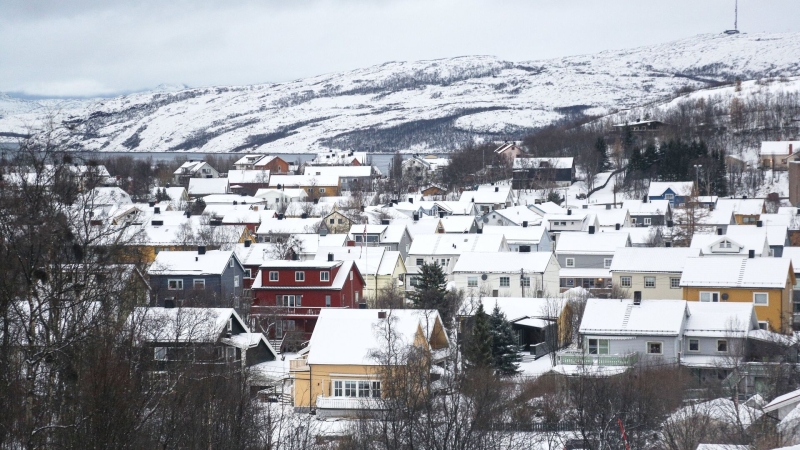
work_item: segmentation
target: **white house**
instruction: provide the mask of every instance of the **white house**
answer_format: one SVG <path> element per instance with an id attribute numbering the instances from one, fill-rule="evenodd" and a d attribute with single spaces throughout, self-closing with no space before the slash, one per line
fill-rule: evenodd
<path id="1" fill-rule="evenodd" d="M 463 191 L 459 200 L 461 203 L 473 203 L 482 213 L 502 209 L 513 206 L 515 202 L 512 189 L 510 185 L 493 184 L 493 185 L 480 185 L 476 191 Z"/>
<path id="2" fill-rule="evenodd" d="M 546 252 L 482 253 L 468 252 L 461 255 L 453 268 L 452 279 L 457 288 L 467 290 L 482 291 L 494 297 L 541 297 L 549 293 L 554 294 L 559 292 L 559 266 L 554 254 Z"/>

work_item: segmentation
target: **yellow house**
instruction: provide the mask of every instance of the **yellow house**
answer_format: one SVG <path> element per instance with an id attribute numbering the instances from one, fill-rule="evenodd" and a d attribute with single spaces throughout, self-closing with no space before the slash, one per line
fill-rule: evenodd
<path id="1" fill-rule="evenodd" d="M 381 356 L 391 343 L 395 349 L 413 345 L 427 354 L 429 363 L 435 362 L 438 354 L 450 346 L 437 310 L 391 310 L 323 308 L 320 313 L 306 353 L 290 362 L 290 375 L 293 380 L 293 395 L 295 408 L 315 409 L 320 416 L 353 416 L 372 410 L 381 408 L 380 400 L 384 395 L 382 375 L 394 368 L 393 364 Z"/>
<path id="2" fill-rule="evenodd" d="M 760 215 L 766 212 L 766 205 L 764 199 L 718 199 L 715 209 L 729 210 L 733 211 L 735 221 L 737 225 L 755 225 L 760 218 Z"/>
<path id="3" fill-rule="evenodd" d="M 374 301 L 379 293 L 383 290 L 395 286 L 399 286 L 399 280 L 403 280 L 407 271 L 401 252 L 388 250 L 384 247 L 358 246 L 347 247 L 319 247 L 315 259 L 320 260 L 325 260 L 331 257 L 335 260 L 355 261 L 357 266 L 365 279 L 366 285 L 364 291 L 364 298 L 370 302 L 370 306 L 374 307 Z"/>
<path id="4" fill-rule="evenodd" d="M 795 283 L 794 269 L 789 258 L 778 258 L 764 257 L 742 258 L 727 256 L 706 256 L 702 257 L 687 258 L 680 283 L 685 300 L 714 303 L 719 302 L 741 302 L 753 304 L 760 328 L 790 334 L 793 314 L 792 305 L 792 288 Z"/>
<path id="5" fill-rule="evenodd" d="M 338 234 L 347 234 L 353 224 L 353 221 L 341 212 L 335 204 L 332 212 L 323 218 L 322 221 L 325 225 L 329 233 Z"/>

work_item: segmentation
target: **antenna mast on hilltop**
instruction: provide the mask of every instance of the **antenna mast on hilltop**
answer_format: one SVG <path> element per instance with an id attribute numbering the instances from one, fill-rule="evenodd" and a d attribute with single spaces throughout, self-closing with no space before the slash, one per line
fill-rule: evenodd
<path id="1" fill-rule="evenodd" d="M 738 0 L 736 0 L 735 3 L 735 12 L 734 29 L 728 30 L 725 31 L 725 33 L 730 35 L 739 33 L 738 28 Z"/>

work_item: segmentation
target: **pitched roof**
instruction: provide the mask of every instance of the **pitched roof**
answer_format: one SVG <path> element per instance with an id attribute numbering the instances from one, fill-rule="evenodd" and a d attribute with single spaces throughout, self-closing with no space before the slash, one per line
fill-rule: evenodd
<path id="1" fill-rule="evenodd" d="M 493 252 L 489 253 L 471 252 L 465 252 L 460 256 L 453 269 L 453 273 L 520 273 L 521 268 L 527 273 L 544 273 L 553 257 L 551 252 Z"/>
<path id="2" fill-rule="evenodd" d="M 227 178 L 190 178 L 188 190 L 189 195 L 227 194 L 229 191 L 229 184 Z"/>
<path id="3" fill-rule="evenodd" d="M 631 216 L 648 215 L 665 215 L 670 207 L 669 200 L 652 200 L 648 202 L 644 202 L 637 200 L 625 200 L 623 203 L 622 208 L 627 210 Z"/>
<path id="4" fill-rule="evenodd" d="M 764 199 L 738 199 L 722 198 L 717 200 L 717 208 L 731 209 L 734 214 L 745 215 L 759 215 L 763 212 L 765 203 Z"/>
<path id="5" fill-rule="evenodd" d="M 368 165 L 356 166 L 346 165 L 344 166 L 306 166 L 304 169 L 304 175 L 307 176 L 335 177 L 370 177 L 373 173 L 373 167 Z"/>
<path id="6" fill-rule="evenodd" d="M 687 258 L 679 286 L 750 288 L 784 288 L 787 282 L 787 278 L 791 262 L 789 258 L 771 258 L 767 257 L 749 258 L 709 256 Z"/>
<path id="7" fill-rule="evenodd" d="M 476 224 L 476 218 L 473 216 L 444 216 L 440 221 L 445 233 L 468 233 Z"/>
<path id="8" fill-rule="evenodd" d="M 174 308 L 152 307 L 136 307 L 127 320 L 127 325 L 141 330 L 141 339 L 146 342 L 216 342 L 225 330 L 229 319 L 236 320 L 246 333 L 250 331 L 233 308 Z"/>
<path id="9" fill-rule="evenodd" d="M 511 185 L 505 184 L 504 185 L 497 184 L 493 185 L 480 185 L 477 190 L 469 191 L 463 191 L 460 197 L 459 201 L 465 203 L 477 203 L 500 204 L 505 203 L 512 194 L 512 190 Z"/>
<path id="10" fill-rule="evenodd" d="M 800 141 L 762 141 L 760 149 L 760 155 L 789 155 L 789 146 L 792 145 L 793 149 L 793 153 L 800 150 Z"/>
<path id="11" fill-rule="evenodd" d="M 625 248 L 619 248 L 615 251 L 610 271 L 625 272 L 637 272 L 652 273 L 656 272 L 667 273 L 679 273 L 683 271 L 684 265 L 687 258 L 699 256 L 700 250 L 695 248 L 659 247 L 627 247 Z"/>
<path id="12" fill-rule="evenodd" d="M 213 250 L 209 250 L 204 254 L 200 254 L 196 251 L 160 251 L 148 271 L 148 275 L 218 275 L 222 274 L 232 257 L 235 258 L 233 251 Z"/>
<path id="13" fill-rule="evenodd" d="M 587 302 L 579 331 L 582 334 L 635 335 L 653 335 L 676 336 L 680 334 L 686 315 L 686 300 L 643 300 L 640 305 L 634 305 L 632 299 L 601 299 L 589 298 Z"/>
<path id="14" fill-rule="evenodd" d="M 286 218 L 282 219 L 274 218 L 264 218 L 257 230 L 257 234 L 261 235 L 274 234 L 294 234 L 301 233 L 308 234 L 316 232 L 321 222 L 321 218 Z"/>
<path id="15" fill-rule="evenodd" d="M 237 184 L 268 183 L 270 178 L 270 170 L 229 170 L 227 178 L 228 178 L 230 184 Z"/>
<path id="16" fill-rule="evenodd" d="M 521 226 L 523 221 L 527 221 L 529 225 L 534 225 L 542 223 L 542 214 L 535 212 L 525 205 L 516 205 L 518 206 L 513 206 L 499 210 L 490 211 L 483 216 L 486 218 L 495 214 L 505 218 L 516 225 Z"/>
<path id="17" fill-rule="evenodd" d="M 565 297 L 542 298 L 518 297 L 481 297 L 472 302 L 467 299 L 462 305 L 458 315 L 470 316 L 473 315 L 477 309 L 479 302 L 483 304 L 484 310 L 490 314 L 496 304 L 505 315 L 508 321 L 514 323 L 526 318 L 549 319 L 557 319 L 568 302 Z"/>
<path id="18" fill-rule="evenodd" d="M 622 231 L 618 232 L 608 232 L 591 234 L 582 232 L 574 232 L 562 233 L 559 237 L 556 249 L 556 254 L 614 254 L 616 249 L 629 246 L 629 233 Z"/>
<path id="19" fill-rule="evenodd" d="M 418 255 L 459 255 L 466 252 L 502 252 L 506 247 L 504 236 L 496 235 L 472 234 L 432 234 L 428 235 L 416 235 L 411 245 L 408 253 Z"/>
<path id="20" fill-rule="evenodd" d="M 484 226 L 482 232 L 485 235 L 503 235 L 508 243 L 527 243 L 538 244 L 541 240 L 547 231 L 546 227 L 541 225 L 540 225 L 526 227 L 518 226 Z"/>
<path id="21" fill-rule="evenodd" d="M 312 176 L 306 175 L 271 175 L 269 182 L 269 187 L 277 187 L 278 185 L 290 187 L 305 187 L 315 185 L 321 187 L 330 187 L 339 185 L 339 176 L 331 175 Z"/>
<path id="22" fill-rule="evenodd" d="M 648 197 L 664 195 L 669 188 L 675 195 L 682 196 L 689 195 L 693 189 L 694 183 L 690 181 L 685 181 L 683 182 L 651 182 L 648 189 Z"/>
<path id="23" fill-rule="evenodd" d="M 795 390 L 779 396 L 775 398 L 763 407 L 764 412 L 771 412 L 783 407 L 789 405 L 793 403 L 800 403 L 800 390 Z"/>
<path id="24" fill-rule="evenodd" d="M 734 337 L 743 338 L 747 337 L 749 331 L 758 327 L 753 304 L 733 302 L 723 303 L 687 302 L 690 315 L 686 322 L 684 332 L 685 336 L 694 337 Z"/>

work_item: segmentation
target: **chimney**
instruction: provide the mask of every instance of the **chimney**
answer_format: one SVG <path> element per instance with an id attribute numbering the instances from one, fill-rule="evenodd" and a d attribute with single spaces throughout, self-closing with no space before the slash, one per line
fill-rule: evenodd
<path id="1" fill-rule="evenodd" d="M 233 205 L 238 205 L 238 201 L 234 200 L 233 203 Z"/>
<path id="2" fill-rule="evenodd" d="M 756 222 L 756 226 L 758 227 L 762 227 L 763 225 L 763 221 L 759 220 Z"/>
<path id="3" fill-rule="evenodd" d="M 185 214 L 187 218 L 190 218 L 192 214 L 190 210 L 187 210 Z"/>
<path id="4" fill-rule="evenodd" d="M 313 205 L 314 203 L 315 205 L 319 203 L 319 199 L 317 198 L 316 197 L 313 201 Z"/>
<path id="5" fill-rule="evenodd" d="M 279 213 L 277 218 L 278 220 L 282 220 L 284 219 L 284 215 L 283 213 Z"/>
<path id="6" fill-rule="evenodd" d="M 523 221 L 522 223 L 522 227 L 524 228 L 528 227 L 528 221 Z"/>
<path id="7" fill-rule="evenodd" d="M 792 155 L 793 151 L 793 144 L 791 143 L 789 143 L 788 152 L 789 155 Z"/>
<path id="8" fill-rule="evenodd" d="M 384 311 L 378 311 L 378 318 L 381 319 L 385 319 L 386 317 L 386 312 Z"/>
<path id="9" fill-rule="evenodd" d="M 299 255 L 295 253 L 293 253 L 292 256 L 292 260 L 295 261 L 299 260 Z"/>
<path id="10" fill-rule="evenodd" d="M 419 213 L 415 212 L 414 214 L 413 212 L 413 221 L 416 222 L 419 220 Z"/>
<path id="11" fill-rule="evenodd" d="M 306 219 L 308 218 L 308 214 L 306 213 L 302 213 L 301 216 L 302 219 Z"/>
<path id="12" fill-rule="evenodd" d="M 589 234 L 594 234 L 595 232 L 595 226 L 589 226 L 588 231 Z"/>
<path id="13" fill-rule="evenodd" d="M 723 231 L 722 228 L 717 228 L 717 235 L 723 235 Z"/>
<path id="14" fill-rule="evenodd" d="M 481 227 L 477 228 L 476 232 L 478 233 L 476 234 L 483 234 L 483 229 L 484 228 Z"/>
<path id="15" fill-rule="evenodd" d="M 588 209 L 588 204 L 584 204 L 583 206 L 582 204 L 582 209 Z"/>
<path id="16" fill-rule="evenodd" d="M 634 295 L 633 304 L 635 305 L 639 305 L 641 304 L 642 296 L 642 292 L 640 291 L 634 291 Z"/>
<path id="17" fill-rule="evenodd" d="M 567 215 L 572 215 L 572 210 L 568 209 L 567 211 Z"/>
<path id="18" fill-rule="evenodd" d="M 155 201 L 149 201 L 148 203 L 149 207 L 154 207 L 156 203 Z"/>
<path id="19" fill-rule="evenodd" d="M 618 223 L 616 224 L 615 225 L 615 230 L 619 231 L 621 227 L 622 226 Z"/>
<path id="20" fill-rule="evenodd" d="M 608 210 L 612 209 L 611 208 L 611 206 L 612 205 L 609 204 L 605 205 L 605 209 Z"/>
<path id="21" fill-rule="evenodd" d="M 446 211 L 439 211 L 439 218 L 444 218 L 446 214 Z"/>
<path id="22" fill-rule="evenodd" d="M 748 258 L 751 259 L 755 258 L 755 251 L 754 249 L 750 249 L 749 251 L 748 249 Z"/>
<path id="23" fill-rule="evenodd" d="M 408 199 L 409 203 L 413 204 L 413 197 L 409 197 Z"/>
<path id="24" fill-rule="evenodd" d="M 328 262 L 333 262 L 334 260 L 334 254 L 332 253 L 328 253 L 327 258 Z"/>
<path id="25" fill-rule="evenodd" d="M 244 247 L 247 248 L 251 247 L 252 243 L 252 240 L 248 240 L 250 239 L 244 241 Z"/>
<path id="26" fill-rule="evenodd" d="M 154 207 L 154 214 L 160 214 L 160 207 Z"/>
<path id="27" fill-rule="evenodd" d="M 198 255 L 204 255 L 206 252 L 206 247 L 204 246 L 198 246 L 197 249 Z"/>
<path id="28" fill-rule="evenodd" d="M 494 190 L 495 192 L 499 192 L 499 187 L 495 187 Z"/>

